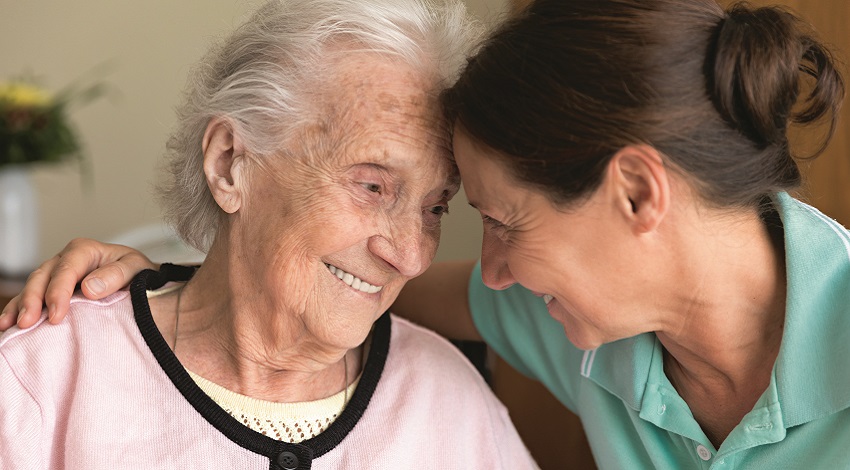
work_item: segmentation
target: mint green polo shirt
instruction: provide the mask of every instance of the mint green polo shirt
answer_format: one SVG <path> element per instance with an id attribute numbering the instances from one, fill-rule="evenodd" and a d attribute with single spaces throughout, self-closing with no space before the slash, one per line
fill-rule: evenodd
<path id="1" fill-rule="evenodd" d="M 782 192 L 773 199 L 784 225 L 788 283 L 786 321 L 781 346 L 768 389 L 717 450 L 709 441 L 663 371 L 662 347 L 655 334 L 649 333 L 603 345 L 589 352 L 577 349 L 565 338 L 562 325 L 550 318 L 542 300 L 519 285 L 501 292 L 488 289 L 481 281 L 480 265 L 475 268 L 469 285 L 470 305 L 476 326 L 489 346 L 518 370 L 542 383 L 567 407 L 580 416 L 598 466 L 603 469 L 713 469 L 736 468 L 771 469 L 850 469 L 850 234 L 843 226 L 807 205 Z"/>

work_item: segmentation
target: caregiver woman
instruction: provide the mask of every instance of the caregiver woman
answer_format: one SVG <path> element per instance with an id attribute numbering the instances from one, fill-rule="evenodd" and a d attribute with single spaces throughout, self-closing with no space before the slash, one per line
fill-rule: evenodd
<path id="1" fill-rule="evenodd" d="M 802 181 L 786 135 L 790 124 L 808 124 L 828 115 L 831 132 L 844 88 L 831 56 L 798 18 L 780 9 L 735 6 L 726 11 L 710 0 L 539 0 L 520 17 L 507 23 L 486 44 L 443 100 L 455 124 L 454 149 L 469 200 L 483 214 L 485 233 L 480 267 L 467 263 L 437 266 L 407 287 L 393 309 L 452 337 L 481 337 L 516 368 L 541 381 L 581 418 L 598 465 L 603 468 L 845 468 L 850 462 L 850 237 L 844 227 L 789 195 Z M 52 271 L 47 303 L 61 317 L 70 287 L 88 270 L 129 251 L 85 242 L 44 265 L 15 306 L 37 309 Z M 99 271 L 82 285 L 90 293 L 98 278 L 108 283 L 98 296 L 129 280 L 126 273 L 149 265 L 136 257 Z"/>

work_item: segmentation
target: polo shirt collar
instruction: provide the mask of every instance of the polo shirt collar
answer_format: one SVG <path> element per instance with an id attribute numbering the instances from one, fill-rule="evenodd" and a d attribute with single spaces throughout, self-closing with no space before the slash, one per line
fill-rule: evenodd
<path id="1" fill-rule="evenodd" d="M 782 342 L 770 385 L 754 409 L 768 410 L 785 429 L 850 407 L 850 371 L 845 364 L 850 351 L 850 236 L 844 228 L 818 211 L 784 193 L 778 193 L 773 201 L 783 223 L 785 236 L 787 283 L 786 316 Z M 656 397 L 657 388 L 670 386 L 663 374 L 661 346 L 652 332 L 606 344 L 584 354 L 580 373 L 619 398 L 628 406 L 652 421 L 659 419 L 652 414 L 658 405 L 650 397 Z M 694 438 L 702 432 L 687 426 L 677 432 Z M 781 439 L 785 432 L 777 429 L 771 440 Z"/>
<path id="2" fill-rule="evenodd" d="M 850 368 L 846 365 L 850 352 L 850 235 L 844 227 L 815 209 L 792 198 L 787 193 L 779 193 L 774 200 L 784 225 L 787 281 L 786 315 L 782 343 L 775 367 L 777 391 L 785 423 L 789 427 L 805 423 L 850 407 Z"/>

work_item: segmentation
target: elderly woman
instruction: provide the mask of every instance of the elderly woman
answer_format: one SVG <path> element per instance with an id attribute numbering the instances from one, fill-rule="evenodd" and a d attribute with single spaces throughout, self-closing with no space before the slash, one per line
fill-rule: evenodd
<path id="1" fill-rule="evenodd" d="M 566 405 L 579 414 L 600 468 L 848 468 L 850 433 L 850 233 L 833 220 L 789 195 L 802 181 L 788 138 L 789 127 L 826 118 L 832 130 L 845 87 L 829 52 L 798 17 L 781 9 L 735 6 L 725 10 L 711 0 L 536 0 L 527 12 L 507 24 L 485 44 L 444 99 L 455 122 L 454 151 L 470 202 L 482 213 L 485 231 L 481 262 L 440 266 L 410 285 L 394 308 L 453 337 L 481 337 L 513 365 L 544 383 Z M 70 279 L 60 269 L 50 296 L 55 301 Z M 33 296 L 37 306 L 47 275 L 34 277 Z M 77 269 L 90 263 L 79 251 L 70 261 Z M 118 264 L 132 270 L 137 260 Z"/>
<path id="2" fill-rule="evenodd" d="M 453 347 L 434 334 L 385 313 L 403 285 L 429 267 L 440 236 L 440 219 L 459 186 L 457 171 L 449 157 L 449 135 L 436 97 L 462 64 L 474 31 L 461 5 L 392 0 L 272 0 L 208 55 L 197 69 L 170 143 L 172 180 L 162 192 L 166 211 L 184 239 L 209 253 L 199 269 L 169 266 L 137 275 L 130 289 L 98 301 L 72 299 L 72 320 L 60 326 L 7 331 L 0 339 L 0 467 L 7 469 L 60 468 L 254 468 L 261 469 L 354 468 L 535 468 L 504 409 L 468 362 Z"/>

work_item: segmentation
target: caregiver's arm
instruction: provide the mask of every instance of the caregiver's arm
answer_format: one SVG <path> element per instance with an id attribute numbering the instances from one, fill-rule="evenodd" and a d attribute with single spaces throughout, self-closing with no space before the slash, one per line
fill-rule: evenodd
<path id="1" fill-rule="evenodd" d="M 77 284 L 81 283 L 82 291 L 86 297 L 93 299 L 103 298 L 129 284 L 135 274 L 146 268 L 157 269 L 157 265 L 153 263 L 139 251 L 122 245 L 108 244 L 88 239 L 74 239 L 60 253 L 45 262 L 30 275 L 22 292 L 11 300 L 4 308 L 0 317 L 0 331 L 4 331 L 16 323 L 23 328 L 33 325 L 41 315 L 43 305 L 47 305 L 50 323 L 59 323 L 68 312 L 71 297 Z"/>
<path id="2" fill-rule="evenodd" d="M 23 290 L 5 306 L 0 317 L 0 331 L 4 331 L 16 323 L 23 328 L 33 325 L 41 314 L 43 305 L 47 305 L 50 322 L 56 324 L 67 314 L 75 287 L 79 282 L 85 296 L 92 299 L 102 298 L 126 286 L 139 271 L 147 268 L 158 269 L 156 265 L 137 250 L 122 245 L 108 244 L 89 239 L 74 239 L 60 253 L 45 262 L 30 275 Z M 468 284 L 475 260 L 435 263 L 423 275 L 408 282 L 391 308 L 394 313 L 434 330 L 448 338 L 462 340 L 482 340 L 472 320 L 468 302 Z"/>
<path id="3" fill-rule="evenodd" d="M 408 282 L 391 308 L 392 312 L 433 330 L 450 339 L 463 340 L 482 340 L 473 322 L 468 300 L 468 288 L 470 276 L 475 264 L 474 260 L 435 263 L 422 275 Z"/>

